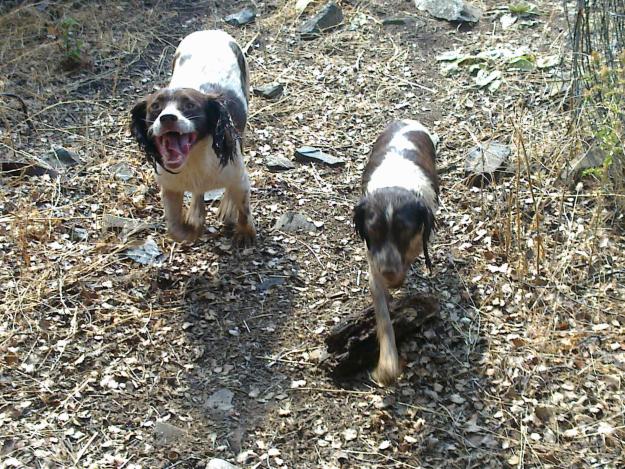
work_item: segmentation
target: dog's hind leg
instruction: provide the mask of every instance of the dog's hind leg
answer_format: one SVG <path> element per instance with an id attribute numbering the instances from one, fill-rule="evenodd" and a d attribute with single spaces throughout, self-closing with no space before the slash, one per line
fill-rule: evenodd
<path id="1" fill-rule="evenodd" d="M 219 214 L 225 223 L 234 224 L 234 235 L 233 240 L 234 244 L 240 247 L 248 247 L 255 244 L 256 232 L 250 206 L 250 185 L 247 173 L 243 172 L 242 176 L 239 184 L 229 187 L 225 190 L 224 197 L 220 205 Z"/>

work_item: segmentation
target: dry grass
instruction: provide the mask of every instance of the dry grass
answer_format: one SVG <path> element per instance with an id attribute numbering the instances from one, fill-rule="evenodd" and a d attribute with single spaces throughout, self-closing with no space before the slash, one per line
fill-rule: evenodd
<path id="1" fill-rule="evenodd" d="M 535 29 L 500 31 L 495 2 L 477 2 L 489 13 L 475 30 L 463 32 L 414 12 L 412 6 L 381 2 L 343 3 L 346 27 L 311 42 L 301 41 L 294 30 L 301 21 L 291 2 L 260 5 L 257 23 L 241 30 L 228 29 L 248 50 L 253 85 L 280 81 L 286 94 L 276 102 L 254 98 L 247 142 L 255 214 L 261 233 L 256 249 L 234 252 L 227 236 L 213 228 L 196 247 L 179 246 L 165 238 L 160 204 L 150 171 L 126 130 L 128 110 L 137 97 L 166 82 L 173 49 L 182 35 L 197 28 L 224 27 L 218 18 L 240 6 L 180 1 L 145 3 L 50 2 L 42 9 L 27 4 L 2 6 L 0 52 L 0 92 L 19 94 L 27 104 L 33 131 L 15 101 L 0 98 L 0 151 L 2 158 L 40 165 L 52 145 L 62 145 L 80 155 L 81 163 L 54 177 L 0 177 L 0 462 L 5 467 L 204 467 L 209 457 L 230 459 L 252 450 L 243 467 L 617 467 L 623 466 L 623 375 L 625 364 L 622 216 L 599 182 L 588 178 L 575 187 L 560 179 L 561 170 L 580 148 L 564 131 L 573 124 L 562 95 L 548 96 L 555 78 L 550 71 L 506 72 L 504 87 L 494 94 L 475 89 L 469 73 L 442 77 L 434 56 L 450 49 L 477 51 L 500 45 L 529 45 L 538 56 L 562 53 L 564 19 L 554 2 L 537 2 L 543 12 Z M 425 276 L 417 265 L 406 292 L 430 292 L 441 298 L 441 316 L 401 349 L 408 366 L 397 387 L 376 389 L 364 374 L 350 383 L 334 383 L 317 366 L 325 332 L 342 317 L 369 304 L 363 250 L 352 234 L 350 217 L 368 147 L 386 121 L 407 116 L 418 116 L 442 137 L 440 159 L 443 193 L 439 232 L 433 246 L 434 276 Z M 493 138 L 513 146 L 513 173 L 483 190 L 465 185 L 463 163 L 468 147 Z M 348 160 L 340 170 L 301 165 L 287 173 L 269 174 L 262 161 L 271 153 L 291 158 L 294 148 L 311 143 Z M 59 69 L 65 52 L 54 26 L 70 15 L 80 26 L 83 67 L 70 72 Z M 286 210 L 298 210 L 324 225 L 314 233 L 290 234 L 269 231 L 276 218 Z M 159 266 L 141 266 L 122 255 L 125 249 L 151 235 L 166 257 Z M 146 223 L 130 235 L 106 226 L 111 214 Z M 209 398 L 222 388 L 233 392 L 232 409 L 212 409 Z M 415 26 L 383 26 L 382 17 L 414 15 Z M 157 422 L 169 422 L 179 429 L 170 442 L 156 431 Z M 124 163 L 131 179 L 116 177 L 116 163 Z M 353 18 L 367 21 L 350 32 Z M 265 280 L 283 282 L 266 289 Z"/>

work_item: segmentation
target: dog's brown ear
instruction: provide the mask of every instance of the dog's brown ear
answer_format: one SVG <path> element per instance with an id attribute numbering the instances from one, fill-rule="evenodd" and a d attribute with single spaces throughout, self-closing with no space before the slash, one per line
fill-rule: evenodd
<path id="1" fill-rule="evenodd" d="M 426 265 L 431 274 L 432 271 L 432 263 L 429 256 L 428 247 L 429 240 L 432 233 L 436 227 L 436 220 L 432 209 L 426 204 L 421 201 L 417 203 L 416 213 L 416 217 L 418 229 L 423 229 L 422 238 L 422 243 L 424 256 Z"/>
<path id="2" fill-rule="evenodd" d="M 220 164 L 223 166 L 233 161 L 236 156 L 237 148 L 237 142 L 240 142 L 241 137 L 235 127 L 225 102 L 220 99 L 209 99 L 206 104 L 205 111 L 207 115 L 209 126 L 209 131 L 213 137 L 213 149 L 220 160 Z"/>
<path id="3" fill-rule="evenodd" d="M 154 167 L 158 162 L 162 167 L 162 162 L 161 157 L 153 141 L 148 134 L 147 111 L 147 99 L 143 99 L 136 103 L 131 112 L 131 118 L 130 129 L 131 133 L 138 143 L 141 148 L 145 151 L 148 160 Z"/>
<path id="4" fill-rule="evenodd" d="M 363 198 L 354 208 L 353 213 L 353 220 L 354 228 L 359 237 L 369 246 L 369 241 L 366 229 L 365 228 L 365 221 L 367 206 L 367 199 Z"/>

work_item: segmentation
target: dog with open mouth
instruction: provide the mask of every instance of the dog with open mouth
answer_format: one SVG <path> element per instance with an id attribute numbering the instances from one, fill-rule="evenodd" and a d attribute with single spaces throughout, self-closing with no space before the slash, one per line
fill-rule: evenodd
<path id="1" fill-rule="evenodd" d="M 193 242 L 201 235 L 205 219 L 204 193 L 210 190 L 225 188 L 219 208 L 219 216 L 225 223 L 234 225 L 234 244 L 245 247 L 254 244 L 256 233 L 250 207 L 250 184 L 243 156 L 243 139 L 248 113 L 249 91 L 247 62 L 241 49 L 231 35 L 219 30 L 196 31 L 182 39 L 175 53 L 172 77 L 167 87 L 147 96 L 136 104 L 131 111 L 131 132 L 154 167 L 161 192 L 168 232 L 175 241 Z M 185 191 L 192 194 L 190 207 L 183 216 L 183 200 Z"/>
<path id="2" fill-rule="evenodd" d="M 434 214 L 438 206 L 439 184 L 436 169 L 436 138 L 419 122 L 407 119 L 393 122 L 380 135 L 375 142 L 362 176 L 362 197 L 354 209 L 354 226 L 357 233 L 366 244 L 369 269 L 369 283 L 375 309 L 377 335 L 380 348 L 378 363 L 372 377 L 382 385 L 390 384 L 400 375 L 401 370 L 389 308 L 389 289 L 400 288 L 411 265 L 422 252 L 427 266 L 431 271 L 431 263 L 428 251 L 428 243 L 435 224 Z"/>

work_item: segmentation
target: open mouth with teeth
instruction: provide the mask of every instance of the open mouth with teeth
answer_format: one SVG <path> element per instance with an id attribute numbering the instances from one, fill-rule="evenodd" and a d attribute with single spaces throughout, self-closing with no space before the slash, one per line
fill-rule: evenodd
<path id="1" fill-rule="evenodd" d="M 196 132 L 186 133 L 180 133 L 175 131 L 171 131 L 159 136 L 155 137 L 155 142 L 159 152 L 163 159 L 163 164 L 169 169 L 176 169 L 181 167 L 186 161 L 192 146 L 198 138 Z"/>

